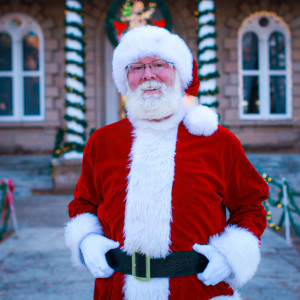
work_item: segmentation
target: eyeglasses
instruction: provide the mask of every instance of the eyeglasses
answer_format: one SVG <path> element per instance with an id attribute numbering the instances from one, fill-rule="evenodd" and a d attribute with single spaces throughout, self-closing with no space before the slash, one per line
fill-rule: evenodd
<path id="1" fill-rule="evenodd" d="M 146 65 L 149 65 L 150 68 L 153 72 L 158 73 L 161 71 L 163 71 L 169 69 L 172 65 L 173 67 L 174 63 L 163 60 L 158 60 L 148 63 L 133 63 L 126 66 L 125 69 L 128 72 L 126 73 L 138 74 L 142 74 L 144 71 L 146 67 Z"/>

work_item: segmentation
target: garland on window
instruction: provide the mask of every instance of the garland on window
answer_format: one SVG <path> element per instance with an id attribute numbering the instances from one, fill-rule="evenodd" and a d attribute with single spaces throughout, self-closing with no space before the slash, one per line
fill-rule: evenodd
<path id="1" fill-rule="evenodd" d="M 7 227 L 10 216 L 11 217 L 15 233 L 18 229 L 18 225 L 15 212 L 14 203 L 14 196 L 15 186 L 11 178 L 6 180 L 1 180 L 0 183 L 0 218 L 2 222 L 0 222 L 0 223 L 2 227 L 0 227 L 0 240 L 2 239 L 4 235 L 7 230 Z"/>
<path id="2" fill-rule="evenodd" d="M 82 10 L 83 2 L 82 0 L 66 0 L 65 5 L 65 48 L 66 55 L 65 64 L 66 68 L 65 75 L 66 81 L 65 85 L 66 95 L 65 103 L 66 111 L 64 118 L 66 121 L 66 128 L 62 129 L 59 129 L 56 137 L 55 148 L 53 154 L 54 157 L 58 157 L 62 154 L 65 159 L 81 159 L 86 140 L 86 131 L 87 124 L 85 120 L 85 110 L 86 112 L 85 102 L 86 96 L 84 91 L 86 82 L 84 77 L 85 65 L 85 50 L 84 52 L 85 43 L 83 39 L 84 32 L 83 19 L 84 14 Z M 63 147 L 61 147 L 62 140 L 65 140 Z"/>
<path id="3" fill-rule="evenodd" d="M 219 75 L 216 66 L 218 60 L 216 56 L 217 47 L 216 45 L 215 14 L 216 10 L 213 0 L 198 0 L 197 3 L 198 7 L 198 11 L 195 12 L 198 22 L 197 30 L 198 36 L 198 74 L 200 81 L 200 86 L 198 94 L 199 102 L 203 105 L 209 106 L 217 110 L 219 103 L 216 96 L 219 92 L 216 79 Z"/>

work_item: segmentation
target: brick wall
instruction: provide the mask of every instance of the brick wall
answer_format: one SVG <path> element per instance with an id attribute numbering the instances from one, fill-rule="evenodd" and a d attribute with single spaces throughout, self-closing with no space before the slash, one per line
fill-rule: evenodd
<path id="1" fill-rule="evenodd" d="M 220 103 L 219 112 L 221 116 L 221 123 L 230 128 L 238 137 L 246 148 L 250 150 L 284 150 L 299 151 L 300 147 L 300 92 L 297 86 L 300 80 L 300 23 L 299 19 L 300 7 L 300 2 L 295 0 L 285 1 L 274 0 L 270 1 L 261 0 L 247 1 L 236 0 L 232 1 L 226 1 L 216 0 L 217 13 L 216 18 L 218 23 L 217 28 L 217 32 L 218 36 L 217 41 L 219 48 L 218 55 L 219 59 L 218 68 L 221 76 L 218 81 L 219 86 L 221 91 L 218 99 Z M 291 32 L 292 50 L 292 70 L 293 92 L 292 98 L 293 104 L 293 116 L 291 120 L 283 121 L 270 121 L 266 120 L 256 121 L 240 121 L 239 116 L 238 105 L 239 101 L 238 96 L 238 56 L 237 47 L 238 31 L 243 20 L 251 14 L 261 10 L 265 10 L 274 12 L 286 22 L 289 27 Z"/>
<path id="2" fill-rule="evenodd" d="M 240 139 L 245 146 L 252 149 L 277 149 L 281 147 L 295 150 L 300 148 L 300 90 L 297 86 L 300 82 L 300 23 L 299 19 L 300 5 L 297 0 L 280 1 L 251 0 L 247 1 L 237 0 L 227 1 L 215 0 L 217 11 L 216 15 L 217 25 L 217 43 L 219 48 L 217 55 L 219 59 L 218 70 L 221 76 L 218 80 L 220 91 L 217 99 L 220 103 L 219 112 L 221 116 L 221 123 L 230 128 Z M 289 121 L 240 121 L 238 114 L 237 35 L 241 22 L 252 13 L 260 10 L 268 10 L 273 11 L 285 20 L 291 30 L 292 39 L 293 79 L 293 119 Z M 5 1 L 0 6 L 0 16 L 12 12 L 19 12 L 29 15 L 39 23 L 43 31 L 45 42 L 45 57 L 46 113 L 44 122 L 24 122 L 20 123 L 0 122 L 0 153 L 7 152 L 43 152 L 52 153 L 57 128 L 64 125 L 63 115 L 65 111 L 64 104 L 65 99 L 64 84 L 64 1 L 54 0 L 50 2 L 45 0 L 29 1 Z M 88 125 L 87 133 L 93 128 L 102 126 L 105 122 L 105 108 L 108 104 L 107 93 L 107 81 L 111 82 L 111 72 L 107 67 L 109 54 L 113 49 L 109 44 L 104 29 L 104 23 L 107 10 L 112 1 L 85 0 L 84 5 L 85 14 L 84 23 L 86 30 L 85 36 L 86 46 L 86 90 L 87 96 L 86 103 L 87 107 L 86 118 Z M 196 31 L 197 21 L 194 16 L 194 12 L 197 8 L 195 0 L 166 0 L 173 19 L 173 31 L 179 34 L 189 45 L 195 58 L 197 54 L 197 35 Z"/>
<path id="3" fill-rule="evenodd" d="M 1 139 L 0 152 L 5 153 L 31 152 L 40 153 L 45 152 L 50 153 L 53 148 L 56 131 L 58 127 L 62 125 L 62 119 L 64 112 L 64 54 L 63 50 L 64 42 L 63 38 L 64 30 L 63 26 L 64 14 L 64 8 L 63 1 L 51 1 L 51 3 L 44 1 L 32 1 L 32 3 L 19 1 L 7 1 L 6 4 L 0 4 L 0 16 L 13 12 L 22 13 L 31 17 L 40 25 L 44 35 L 45 51 L 45 121 L 39 122 L 0 122 L 0 135 Z"/>

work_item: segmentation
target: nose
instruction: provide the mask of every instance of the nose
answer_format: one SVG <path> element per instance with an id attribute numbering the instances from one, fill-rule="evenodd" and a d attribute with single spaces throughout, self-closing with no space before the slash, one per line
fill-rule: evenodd
<path id="1" fill-rule="evenodd" d="M 142 78 L 144 79 L 142 80 L 147 80 L 152 79 L 156 77 L 156 75 L 153 71 L 150 66 L 150 64 L 145 64 L 145 66 Z"/>

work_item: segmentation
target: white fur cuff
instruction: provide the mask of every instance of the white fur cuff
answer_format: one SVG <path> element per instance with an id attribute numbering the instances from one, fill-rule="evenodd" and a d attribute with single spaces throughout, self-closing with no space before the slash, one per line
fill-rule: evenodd
<path id="1" fill-rule="evenodd" d="M 90 233 L 97 233 L 103 235 L 103 231 L 97 216 L 93 214 L 89 213 L 83 213 L 73 218 L 66 224 L 65 231 L 65 239 L 66 245 L 70 248 L 71 252 L 72 260 L 74 266 L 79 267 L 84 265 L 84 264 L 81 258 L 81 254 L 79 246 L 81 241 L 83 237 Z"/>
<path id="2" fill-rule="evenodd" d="M 236 290 L 234 293 L 234 295 L 230 296 L 218 296 L 210 299 L 213 300 L 242 300 L 241 296 L 240 295 Z"/>
<path id="3" fill-rule="evenodd" d="M 235 225 L 231 226 L 227 226 L 224 232 L 219 235 L 216 235 L 210 238 L 209 244 L 213 246 L 221 253 L 225 256 L 230 266 L 232 267 L 234 278 L 226 280 L 233 288 L 238 288 L 240 287 L 253 277 L 257 269 L 260 260 L 259 241 L 251 232 L 244 228 L 238 227 Z"/>

